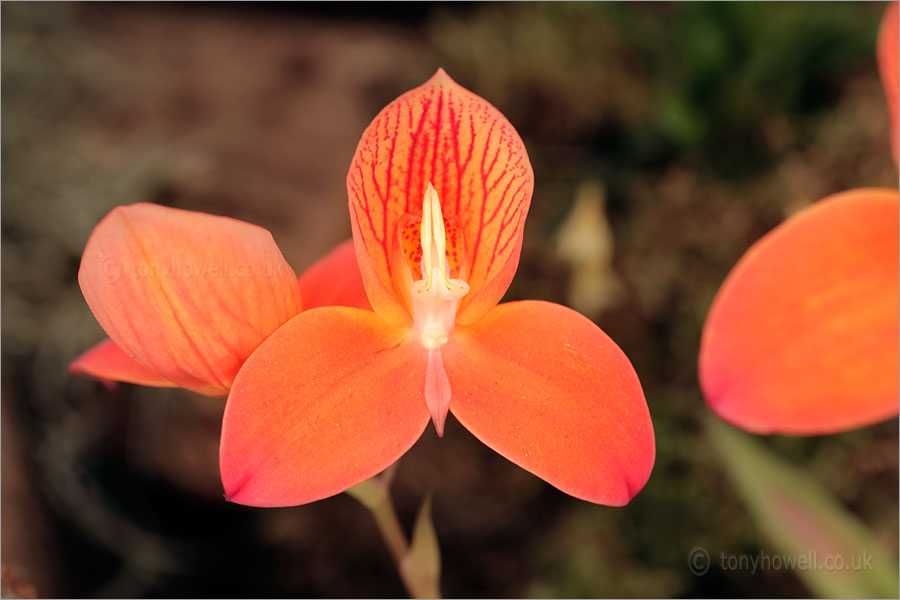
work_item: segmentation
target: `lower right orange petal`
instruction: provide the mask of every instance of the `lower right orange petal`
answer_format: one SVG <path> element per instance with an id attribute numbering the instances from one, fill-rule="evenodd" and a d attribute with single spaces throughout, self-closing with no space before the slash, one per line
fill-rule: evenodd
<path id="1" fill-rule="evenodd" d="M 614 506 L 624 506 L 647 482 L 654 462 L 655 446 L 652 424 L 638 377 L 624 353 L 592 321 L 563 306 L 537 301 L 501 304 L 472 326 L 458 326 L 443 355 L 452 391 L 451 412 L 471 433 L 500 454 L 568 494 L 587 501 Z"/>
<path id="2" fill-rule="evenodd" d="M 709 406 L 722 418 L 753 433 L 822 434 L 841 431 L 884 420 L 898 413 L 898 233 L 898 194 L 896 190 L 861 189 L 837 194 L 821 201 L 785 222 L 752 246 L 729 275 L 715 299 L 704 328 L 699 361 L 700 380 Z"/>

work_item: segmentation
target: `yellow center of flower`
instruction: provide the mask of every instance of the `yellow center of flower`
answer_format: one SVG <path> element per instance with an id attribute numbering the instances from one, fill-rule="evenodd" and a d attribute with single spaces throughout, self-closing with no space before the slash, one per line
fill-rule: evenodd
<path id="1" fill-rule="evenodd" d="M 469 284 L 459 279 L 451 279 L 447 258 L 447 240 L 445 226 L 438 195 L 430 182 L 424 195 L 420 233 L 420 239 L 422 256 L 420 266 L 423 278 L 413 282 L 410 288 L 413 306 L 414 329 L 419 335 L 424 347 L 428 349 L 437 349 L 447 344 L 455 323 L 455 317 L 460 301 L 469 291 Z"/>

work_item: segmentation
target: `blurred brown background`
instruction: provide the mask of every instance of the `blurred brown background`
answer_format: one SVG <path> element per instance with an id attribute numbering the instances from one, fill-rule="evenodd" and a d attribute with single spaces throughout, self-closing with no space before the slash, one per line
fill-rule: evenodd
<path id="1" fill-rule="evenodd" d="M 754 552 L 766 546 L 704 436 L 705 407 L 695 376 L 700 329 L 710 301 L 728 270 L 750 244 L 789 214 L 829 193 L 860 186 L 892 186 L 898 183 L 888 150 L 888 121 L 873 55 L 881 4 L 394 4 L 278 5 L 2 4 L 2 560 L 10 572 L 45 596 L 404 596 L 404 591 L 368 513 L 346 495 L 298 508 L 261 510 L 226 504 L 217 478 L 217 442 L 224 399 L 123 385 L 114 390 L 66 374 L 67 363 L 103 336 L 77 289 L 76 275 L 81 251 L 93 226 L 116 204 L 148 201 L 241 218 L 270 229 L 297 273 L 350 234 L 344 179 L 362 129 L 389 100 L 426 80 L 439 67 L 499 108 L 522 134 L 534 165 L 536 185 L 519 271 L 506 299 L 540 298 L 572 305 L 593 317 L 623 347 L 641 376 L 656 430 L 659 456 L 650 483 L 626 508 L 612 509 L 576 501 L 499 457 L 450 419 L 443 441 L 430 429 L 401 464 L 394 497 L 407 526 L 428 490 L 435 492 L 435 519 L 444 559 L 443 590 L 447 596 L 804 596 L 808 593 L 791 572 L 690 574 L 685 557 L 694 545 L 721 552 Z M 845 434 L 814 438 L 771 437 L 766 444 L 814 477 L 897 552 L 897 420 Z"/>

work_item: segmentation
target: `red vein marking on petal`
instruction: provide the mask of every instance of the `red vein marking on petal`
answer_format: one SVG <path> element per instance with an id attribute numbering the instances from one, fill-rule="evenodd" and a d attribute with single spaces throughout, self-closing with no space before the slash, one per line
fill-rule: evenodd
<path id="1" fill-rule="evenodd" d="M 490 252 L 500 249 L 508 253 L 512 251 L 508 236 L 520 236 L 522 230 L 504 231 L 509 225 L 522 222 L 514 213 L 528 209 L 532 176 L 526 153 L 516 132 L 494 107 L 454 83 L 441 72 L 432 80 L 399 98 L 383 110 L 363 136 L 354 159 L 355 165 L 365 164 L 364 172 L 351 168 L 349 188 L 359 219 L 367 226 L 359 231 L 376 267 L 374 274 L 399 297 L 395 290 L 392 237 L 396 221 L 406 214 L 419 214 L 424 186 L 431 182 L 440 197 L 444 215 L 457 217 L 467 242 L 466 263 L 476 288 L 485 284 L 507 264 L 509 256 L 490 256 Z M 372 223 L 362 218 L 367 203 Z M 390 137 L 394 146 L 388 147 L 382 139 Z M 372 163 L 388 164 L 387 170 Z M 370 179 L 378 177 L 377 187 Z"/>
<path id="2" fill-rule="evenodd" d="M 438 97 L 434 129 L 435 133 L 433 141 L 431 168 L 432 179 L 437 180 L 442 180 L 438 171 L 438 165 L 440 164 L 437 159 L 439 152 L 439 147 L 441 140 L 439 133 L 441 129 L 441 122 L 444 99 L 444 92 L 442 88 L 438 88 Z M 424 164 L 422 164 L 421 171 L 423 184 L 427 175 L 424 170 Z"/>
<path id="3" fill-rule="evenodd" d="M 406 205 L 406 212 L 413 213 L 420 209 L 410 196 L 414 161 L 417 156 L 416 149 L 416 145 L 421 135 L 428 116 L 428 112 L 434 99 L 430 97 L 427 101 L 423 102 L 422 113 L 421 117 L 415 131 L 411 133 L 409 157 L 407 168 L 407 177 L 405 193 Z"/>

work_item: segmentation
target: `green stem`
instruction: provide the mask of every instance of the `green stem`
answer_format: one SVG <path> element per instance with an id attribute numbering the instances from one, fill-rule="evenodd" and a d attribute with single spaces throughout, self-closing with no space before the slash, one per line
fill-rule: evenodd
<path id="1" fill-rule="evenodd" d="M 389 495 L 385 492 L 378 502 L 367 506 L 372 514 L 378 528 L 395 562 L 398 566 L 408 551 L 408 543 Z"/>
<path id="2" fill-rule="evenodd" d="M 397 463 L 380 476 L 368 480 L 348 490 L 347 493 L 356 499 L 370 511 L 395 563 L 398 573 L 406 588 L 407 592 L 411 598 L 433 598 L 438 597 L 432 588 L 421 584 L 418 578 L 408 576 L 402 564 L 409 550 L 409 543 L 404 533 L 390 496 L 389 487 Z"/>

